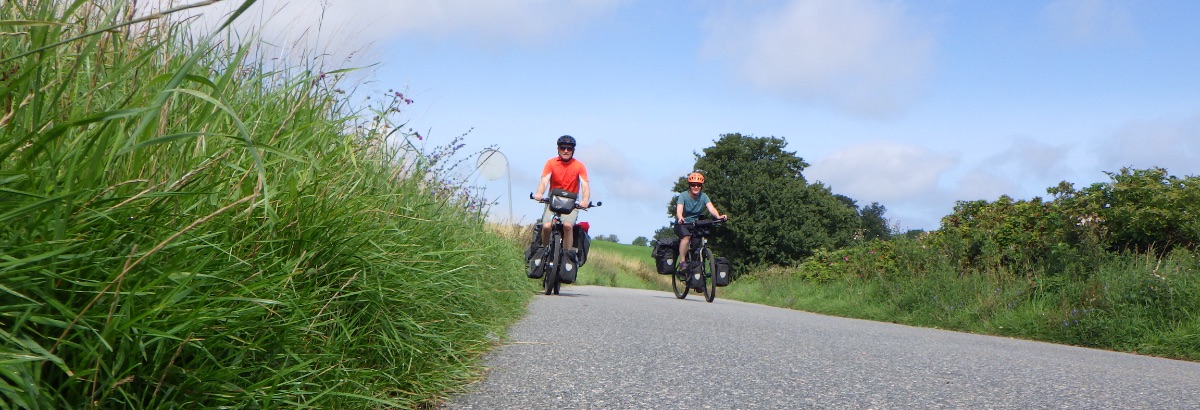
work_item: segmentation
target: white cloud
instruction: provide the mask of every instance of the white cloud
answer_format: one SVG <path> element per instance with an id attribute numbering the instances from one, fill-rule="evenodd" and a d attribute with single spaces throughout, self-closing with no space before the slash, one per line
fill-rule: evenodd
<path id="1" fill-rule="evenodd" d="M 899 111 L 919 86 L 927 70 L 934 45 L 933 36 L 897 2 L 870 0 L 790 0 L 778 7 L 749 16 L 736 12 L 723 12 L 711 19 L 711 31 L 706 50 L 715 57 L 729 62 L 739 74 L 761 89 L 807 100 L 823 101 L 868 116 L 887 115 Z"/>
<path id="2" fill-rule="evenodd" d="M 983 169 L 976 169 L 960 178 L 954 191 L 955 200 L 971 201 L 978 200 L 994 201 L 1002 195 L 1007 195 L 1016 199 L 1028 199 L 1013 194 L 1017 187 L 1011 179 Z"/>
<path id="3" fill-rule="evenodd" d="M 820 182 L 826 184 L 834 193 L 849 196 L 862 207 L 876 201 L 887 208 L 886 217 L 894 227 L 904 231 L 911 229 L 936 230 L 941 217 L 950 212 L 959 194 L 940 187 L 940 183 L 952 169 L 958 165 L 959 159 L 934 152 L 923 147 L 887 141 L 879 141 L 849 146 L 815 162 L 803 173 L 810 182 Z"/>
<path id="4" fill-rule="evenodd" d="M 285 0 L 281 1 L 258 1 L 234 25 L 241 34 L 261 31 L 263 41 L 290 52 L 315 50 L 339 59 L 370 51 L 375 46 L 399 36 L 418 36 L 435 41 L 451 37 L 462 38 L 481 47 L 490 47 L 533 44 L 556 38 L 579 28 L 598 16 L 605 15 L 627 0 L 407 0 L 300 1 Z M 174 17 L 200 15 L 196 29 L 209 30 L 222 22 L 243 1 L 227 0 L 215 5 L 191 10 Z M 182 4 L 181 0 L 151 0 L 145 8 L 157 10 Z"/>
<path id="5" fill-rule="evenodd" d="M 1200 114 L 1190 118 L 1178 119 L 1167 119 L 1150 122 L 1140 122 L 1128 124 L 1106 140 L 1090 147 L 1098 156 L 1105 171 L 1114 172 L 1123 167 L 1131 167 L 1141 169 L 1152 167 L 1161 167 L 1175 175 L 1200 175 Z"/>
<path id="6" fill-rule="evenodd" d="M 984 160 L 980 168 L 994 171 L 1003 171 L 1014 178 L 1031 177 L 1037 179 L 1061 177 L 1066 171 L 1062 163 L 1070 150 L 1064 145 L 1052 145 L 1027 138 L 1018 138 L 1013 141 L 1013 145 L 1007 150 Z"/>
<path id="7" fill-rule="evenodd" d="M 925 197 L 937 191 L 939 180 L 945 172 L 955 165 L 956 160 L 917 146 L 883 141 L 849 146 L 815 162 L 805 172 L 806 178 L 811 182 L 819 181 L 827 185 L 836 193 L 846 195 L 862 203 L 881 202 L 886 206 L 890 202 L 906 201 Z"/>
<path id="8" fill-rule="evenodd" d="M 1060 41 L 1069 44 L 1086 44 L 1094 41 L 1125 38 L 1135 33 L 1127 7 L 1133 3 L 1109 0 L 1056 0 L 1047 5 L 1043 11 L 1043 17 L 1048 27 Z"/>
<path id="9" fill-rule="evenodd" d="M 666 198 L 670 193 L 665 190 L 665 186 L 652 186 L 644 173 L 638 171 L 630 162 L 623 151 L 611 145 L 606 140 L 591 144 L 586 144 L 580 147 L 581 152 L 586 152 L 586 160 L 582 154 L 579 159 L 587 165 L 589 176 L 593 175 L 597 176 L 592 185 L 593 196 L 599 199 L 609 198 L 625 200 L 632 202 L 652 200 L 656 203 L 666 204 Z"/>

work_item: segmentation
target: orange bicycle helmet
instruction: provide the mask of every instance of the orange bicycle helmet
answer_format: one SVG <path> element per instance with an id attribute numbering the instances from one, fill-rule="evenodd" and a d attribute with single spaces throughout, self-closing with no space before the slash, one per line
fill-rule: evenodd
<path id="1" fill-rule="evenodd" d="M 693 172 L 687 175 L 688 184 L 692 183 L 696 183 L 703 184 L 705 181 L 705 177 L 701 174 L 697 172 Z"/>

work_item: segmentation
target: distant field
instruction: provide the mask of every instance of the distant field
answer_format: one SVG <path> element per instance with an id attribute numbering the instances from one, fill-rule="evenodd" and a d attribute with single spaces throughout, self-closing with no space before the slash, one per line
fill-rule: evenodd
<path id="1" fill-rule="evenodd" d="M 592 240 L 588 261 L 580 270 L 578 284 L 623 287 L 670 291 L 670 286 L 669 276 L 659 275 L 655 271 L 654 262 L 650 254 L 652 248 L 609 242 Z"/>

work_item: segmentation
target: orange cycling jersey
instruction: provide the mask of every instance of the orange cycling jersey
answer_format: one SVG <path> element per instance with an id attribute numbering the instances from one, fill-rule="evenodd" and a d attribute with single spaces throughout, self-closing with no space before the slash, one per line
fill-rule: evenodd
<path id="1" fill-rule="evenodd" d="M 545 165 L 542 172 L 543 177 L 548 174 L 551 174 L 550 183 L 550 189 L 558 188 L 579 194 L 579 181 L 588 179 L 586 168 L 580 161 L 576 159 L 566 162 L 561 161 L 559 157 L 555 157 L 548 160 Z"/>

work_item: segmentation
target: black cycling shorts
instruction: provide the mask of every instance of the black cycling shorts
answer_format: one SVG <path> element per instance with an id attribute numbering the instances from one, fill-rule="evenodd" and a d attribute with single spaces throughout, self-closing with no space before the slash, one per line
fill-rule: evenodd
<path id="1" fill-rule="evenodd" d="M 674 232 L 676 233 L 677 237 L 682 238 L 690 236 L 690 231 L 687 224 L 676 223 L 674 226 Z"/>

